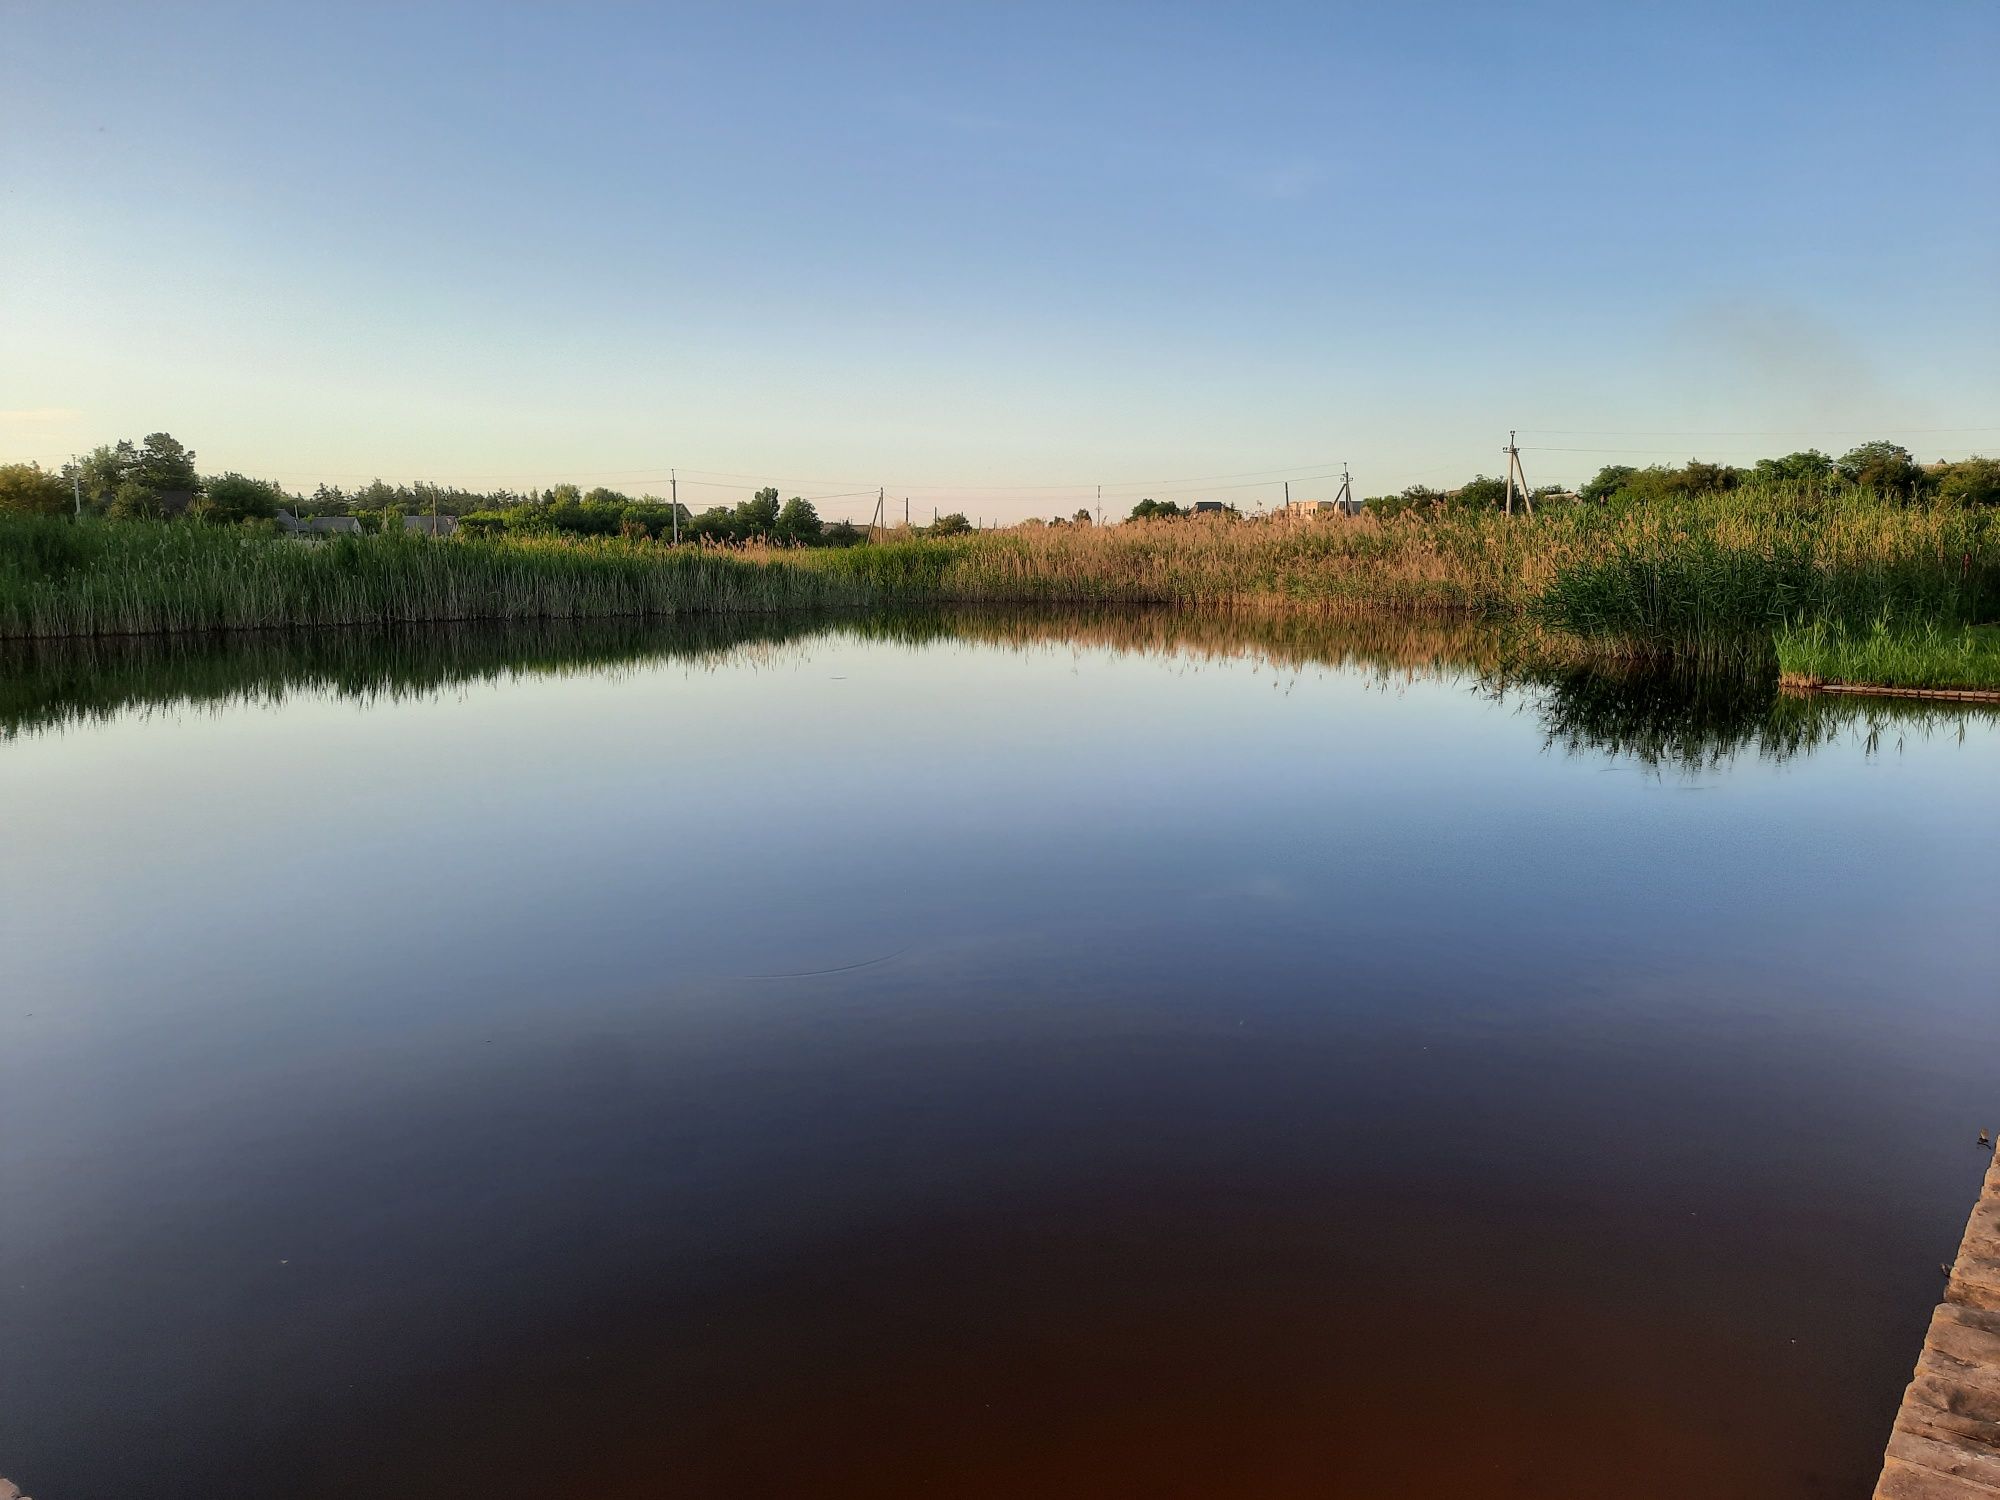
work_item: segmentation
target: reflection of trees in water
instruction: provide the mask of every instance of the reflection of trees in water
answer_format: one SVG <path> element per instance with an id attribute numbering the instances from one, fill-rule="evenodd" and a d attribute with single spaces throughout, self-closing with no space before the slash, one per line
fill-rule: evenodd
<path id="1" fill-rule="evenodd" d="M 1684 665 L 1527 665 L 1487 680 L 1497 698 L 1525 685 L 1550 745 L 1573 753 L 1626 757 L 1653 768 L 1699 771 L 1747 754 L 1778 762 L 1804 755 L 1836 741 L 1856 742 L 1870 753 L 1913 734 L 1926 737 L 1941 731 L 1962 733 L 1970 721 L 1996 716 L 1976 705 L 1928 703 L 1921 700 L 1799 694 L 1778 690 L 1774 665 L 1737 663 Z"/>
<path id="2" fill-rule="evenodd" d="M 640 619 L 420 626 L 401 631 L 368 629 L 94 638 L 0 643 L 0 738 L 133 712 L 254 703 L 275 704 L 297 694 L 326 694 L 362 702 L 429 697 L 462 686 L 519 676 L 614 674 L 658 663 L 718 664 L 736 653 L 799 639 L 825 627 L 808 617 L 703 616 L 672 624 Z"/>
<path id="3" fill-rule="evenodd" d="M 328 694 L 361 702 L 429 696 L 467 685 L 519 676 L 624 673 L 667 663 L 713 669 L 831 634 L 921 647 L 966 642 L 1013 650 L 1103 650 L 1183 661 L 1250 661 L 1286 670 L 1363 670 L 1382 677 L 1471 683 L 1502 701 L 1519 700 L 1539 717 L 1552 747 L 1624 757 L 1658 768 L 1702 769 L 1745 753 L 1785 760 L 1847 736 L 1873 750 L 1896 736 L 1957 730 L 1995 713 L 1978 705 L 1788 695 L 1777 690 L 1770 662 L 1738 655 L 1674 667 L 1580 661 L 1545 640 L 1468 620 L 1251 611 L 1205 612 L 1120 608 L 1051 611 L 1012 609 L 885 611 L 846 615 L 703 616 L 682 621 L 604 620 L 199 637 L 173 636 L 21 643 L 0 649 L 0 738 L 134 712 L 279 702 L 296 693 Z"/>

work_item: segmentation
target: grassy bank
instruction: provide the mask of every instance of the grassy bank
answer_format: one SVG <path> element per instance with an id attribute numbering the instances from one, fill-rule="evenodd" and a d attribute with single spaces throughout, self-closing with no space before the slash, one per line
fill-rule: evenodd
<path id="1" fill-rule="evenodd" d="M 407 537 L 338 537 L 316 544 L 186 523 L 31 520 L 0 520 L 0 637 L 39 638 L 274 628 L 736 613 L 847 606 L 867 602 L 848 579 L 714 550 L 665 548 L 612 541 L 535 540 L 430 542 Z"/>
<path id="2" fill-rule="evenodd" d="M 1955 689 L 2000 693 L 2000 626 L 1942 626 L 1935 623 L 1901 626 L 1878 622 L 1862 629 L 1817 622 L 1779 630 L 1774 641 L 1783 682 L 1794 687 L 1869 686 L 1928 691 Z"/>
<path id="3" fill-rule="evenodd" d="M 1607 651 L 1658 654 L 1767 644 L 1780 631 L 1795 652 L 1858 648 L 1880 621 L 1910 659 L 1930 654 L 1939 683 L 1981 656 L 1959 642 L 1964 627 L 2000 620 L 2000 512 L 1982 507 L 1896 504 L 1857 490 L 1826 495 L 1751 487 L 1649 504 L 1551 506 L 1531 518 L 1467 508 L 1289 524 L 1198 519 L 1024 529 L 816 551 L 680 549 L 642 540 L 340 538 L 313 544 L 188 523 L 0 521 L 0 636 L 36 638 L 304 626 L 715 614 L 937 604 L 1139 605 L 1400 612 L 1524 618 Z"/>

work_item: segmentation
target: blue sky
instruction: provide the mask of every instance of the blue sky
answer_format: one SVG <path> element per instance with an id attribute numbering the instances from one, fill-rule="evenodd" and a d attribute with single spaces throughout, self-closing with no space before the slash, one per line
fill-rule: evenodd
<path id="1" fill-rule="evenodd" d="M 1991 4 L 1568 6 L 655 5 L 121 6 L 0 0 L 0 457 L 55 462 L 90 444 L 165 427 L 198 449 L 204 469 L 239 468 L 300 486 L 384 477 L 662 489 L 671 464 L 697 507 L 767 479 L 838 514 L 872 510 L 872 487 L 1001 519 L 1074 508 L 1102 481 L 1109 512 L 1146 493 L 1270 501 L 1285 470 L 1311 495 L 1347 460 L 1363 494 L 1497 470 L 1507 428 L 1521 428 L 1530 479 L 1575 481 L 1605 462 L 1728 458 L 1899 435 L 1923 456 L 2000 451 L 2000 8 Z"/>

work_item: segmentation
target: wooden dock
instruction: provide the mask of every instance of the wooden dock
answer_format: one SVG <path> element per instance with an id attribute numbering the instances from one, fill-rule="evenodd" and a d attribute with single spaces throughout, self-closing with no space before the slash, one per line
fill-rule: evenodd
<path id="1" fill-rule="evenodd" d="M 2000 1156 L 1988 1171 L 1948 1280 L 1944 1301 L 1935 1309 L 1923 1349 L 1894 1425 L 1875 1495 L 1878 1500 L 2000 1500 Z"/>

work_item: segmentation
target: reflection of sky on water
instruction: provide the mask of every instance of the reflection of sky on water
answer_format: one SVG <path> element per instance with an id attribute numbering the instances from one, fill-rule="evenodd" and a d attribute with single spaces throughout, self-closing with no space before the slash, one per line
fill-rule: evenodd
<path id="1" fill-rule="evenodd" d="M 114 1494 L 163 1464 L 216 1490 L 449 1494 L 505 1469 L 615 1495 L 677 1473 L 696 1491 L 998 1493 L 1060 1474 L 1153 1472 L 1162 1491 L 1367 1482 L 1421 1434 L 1369 1404 L 1384 1383 L 1527 1455 L 1563 1438 L 1583 1483 L 1622 1441 L 1659 1454 L 1649 1494 L 1716 1492 L 1722 1474 L 1776 1496 L 1865 1484 L 1975 1175 L 1957 1148 L 1992 1098 L 1994 929 L 1987 912 L 1999 731 L 1983 717 L 1873 753 L 1844 730 L 1808 755 L 1657 771 L 1630 756 L 1552 747 L 1545 698 L 1483 691 L 1478 676 L 1122 653 L 1103 645 L 906 644 L 839 633 L 706 659 L 479 682 L 366 703 L 323 692 L 25 732 L 0 748 L 0 927 L 11 978 L 0 1022 L 0 1265 L 15 1356 L 0 1379 L 7 1471 L 35 1491 Z M 1413 1351 L 1451 1346 L 1489 1373 L 1471 1396 Z M 999 1376 L 1004 1435 L 967 1416 L 970 1387 Z M 1606 1369 L 1575 1342 L 1645 1342 L 1655 1359 Z M 794 1468 L 753 1435 L 768 1420 L 802 1434 Z"/>

